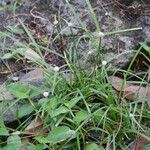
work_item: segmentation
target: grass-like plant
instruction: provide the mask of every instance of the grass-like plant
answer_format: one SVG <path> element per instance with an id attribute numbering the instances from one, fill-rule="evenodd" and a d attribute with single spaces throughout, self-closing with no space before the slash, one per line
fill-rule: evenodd
<path id="1" fill-rule="evenodd" d="M 111 82 L 109 78 L 108 72 L 116 72 L 109 66 L 102 64 L 100 68 L 98 63 L 103 61 L 101 43 L 101 39 L 112 34 L 116 34 L 129 31 L 137 30 L 141 28 L 114 31 L 107 33 L 102 33 L 98 22 L 89 0 L 86 0 L 91 16 L 96 27 L 96 31 L 93 33 L 87 29 L 85 24 L 81 20 L 67 0 L 66 0 L 67 4 L 78 21 L 85 35 L 80 36 L 74 36 L 72 33 L 72 38 L 74 43 L 69 52 L 64 48 L 64 55 L 59 54 L 54 51 L 44 47 L 37 43 L 32 35 L 24 24 L 20 19 L 19 21 L 28 37 L 31 43 L 30 45 L 24 44 L 20 41 L 14 38 L 7 32 L 0 32 L 1 38 L 10 38 L 17 47 L 16 49 L 5 47 L 4 50 L 7 50 L 7 54 L 3 55 L 3 59 L 8 59 L 12 57 L 23 59 L 25 58 L 29 60 L 39 68 L 42 69 L 46 79 L 40 87 L 31 88 L 23 86 L 19 83 L 12 83 L 8 85 L 8 89 L 16 98 L 2 114 L 2 115 L 16 104 L 26 102 L 26 107 L 24 107 L 18 112 L 18 125 L 15 129 L 7 128 L 2 119 L 0 125 L 1 145 L 2 149 L 6 149 L 11 150 L 11 148 L 19 149 L 25 143 L 28 149 L 40 149 L 38 150 L 46 149 L 55 150 L 60 149 L 79 150 L 83 149 L 87 150 L 102 149 L 109 149 L 110 147 L 114 150 L 119 149 L 123 149 L 138 136 L 141 136 L 150 141 L 149 134 L 149 126 L 150 112 L 146 104 L 141 109 L 141 101 L 136 99 L 132 102 L 122 103 L 121 97 L 121 93 L 117 95 L 114 90 Z M 96 41 L 94 45 L 93 44 L 89 46 L 89 50 L 94 48 L 97 52 L 97 58 L 94 66 L 88 70 L 82 69 L 77 66 L 78 62 L 74 56 L 76 56 L 78 44 L 85 37 L 89 42 Z M 43 54 L 45 51 L 52 53 L 60 57 L 66 61 L 66 64 L 60 68 L 53 67 L 52 65 L 46 63 Z M 42 121 L 41 131 L 39 134 L 29 133 L 25 132 L 25 128 L 37 117 L 41 117 Z M 129 74 L 132 75 L 131 68 L 137 56 L 141 53 L 141 49 L 144 48 L 149 52 L 149 47 L 144 43 L 142 43 L 131 63 L 129 67 L 126 71 L 119 70 L 124 76 L 124 85 Z M 32 116 L 22 122 L 19 117 L 29 113 L 32 112 Z M 58 33 L 54 39 L 60 40 L 63 35 L 61 31 L 58 31 Z M 139 77 L 141 84 L 148 84 L 146 80 Z M 31 134 L 29 141 L 24 140 L 27 134 Z M 44 91 L 43 87 L 46 86 L 50 91 Z M 7 144 L 4 142 L 6 137 L 8 137 Z M 72 32 L 72 26 L 68 26 Z M 69 77 L 65 76 L 69 73 Z"/>

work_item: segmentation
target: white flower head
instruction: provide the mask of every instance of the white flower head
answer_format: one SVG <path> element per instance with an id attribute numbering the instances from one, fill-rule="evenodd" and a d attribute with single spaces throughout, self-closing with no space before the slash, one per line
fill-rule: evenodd
<path id="1" fill-rule="evenodd" d="M 99 37 L 103 37 L 105 34 L 103 32 L 99 32 L 98 35 Z"/>
<path id="2" fill-rule="evenodd" d="M 68 22 L 68 27 L 72 27 L 74 25 L 70 22 Z"/>
<path id="3" fill-rule="evenodd" d="M 106 66 L 107 65 L 107 61 L 103 60 L 102 62 L 102 66 Z"/>
<path id="4" fill-rule="evenodd" d="M 58 21 L 56 19 L 54 22 L 54 25 L 57 25 L 58 23 Z"/>
<path id="5" fill-rule="evenodd" d="M 93 32 L 93 35 L 98 38 L 101 38 L 105 36 L 105 34 L 104 33 L 100 31 L 101 32 Z"/>
<path id="6" fill-rule="evenodd" d="M 49 95 L 49 92 L 44 92 L 43 95 L 46 99 Z"/>
<path id="7" fill-rule="evenodd" d="M 57 72 L 61 69 L 57 66 L 56 66 L 52 69 L 56 72 Z"/>
<path id="8" fill-rule="evenodd" d="M 129 115 L 130 118 L 133 118 L 134 116 L 131 112 Z"/>
<path id="9" fill-rule="evenodd" d="M 92 54 L 92 50 L 90 50 L 89 52 L 88 50 L 88 55 Z"/>
<path id="10" fill-rule="evenodd" d="M 105 12 L 106 17 L 108 15 L 110 14 L 107 12 Z"/>
<path id="11" fill-rule="evenodd" d="M 54 17 L 54 25 L 57 25 L 58 24 L 58 20 L 56 18 L 56 14 Z"/>
<path id="12" fill-rule="evenodd" d="M 12 80 L 14 81 L 18 81 L 19 79 L 19 77 L 15 76 L 17 77 L 13 77 Z"/>

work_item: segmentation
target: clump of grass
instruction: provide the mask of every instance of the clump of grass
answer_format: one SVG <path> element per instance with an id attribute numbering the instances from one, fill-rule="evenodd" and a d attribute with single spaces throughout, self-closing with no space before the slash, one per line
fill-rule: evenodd
<path id="1" fill-rule="evenodd" d="M 44 91 L 41 87 L 37 88 L 28 88 L 16 83 L 10 84 L 7 88 L 18 98 L 9 106 L 11 107 L 15 104 L 21 101 L 28 101 L 28 112 L 29 110 L 29 106 L 32 106 L 33 116 L 23 121 L 19 120 L 19 126 L 12 132 L 14 133 L 8 132 L 7 128 L 2 121 L 0 130 L 2 129 L 1 135 L 11 138 L 15 136 L 17 143 L 9 139 L 6 146 L 5 142 L 0 145 L 8 147 L 15 145 L 19 147 L 25 143 L 29 149 L 72 149 L 77 150 L 84 149 L 88 150 L 88 148 L 93 149 L 95 148 L 100 149 L 107 149 L 110 147 L 113 149 L 123 149 L 132 141 L 138 136 L 142 136 L 147 139 L 150 140 L 148 136 L 149 132 L 149 127 L 150 111 L 148 110 L 146 105 L 142 108 L 142 112 L 140 106 L 141 102 L 137 100 L 123 104 L 121 98 L 121 94 L 116 95 L 109 78 L 108 72 L 110 72 L 110 67 L 104 64 L 98 68 L 99 58 L 102 63 L 102 55 L 101 40 L 104 36 L 128 31 L 137 30 L 137 29 L 122 30 L 109 33 L 102 33 L 98 22 L 90 4 L 89 0 L 86 0 L 87 4 L 96 27 L 96 36 L 87 29 L 75 12 L 71 5 L 67 2 L 67 3 L 77 19 L 82 28 L 85 32 L 85 36 L 91 41 L 97 40 L 97 43 L 91 47 L 89 49 L 94 47 L 97 51 L 97 57 L 95 65 L 92 69 L 86 70 L 79 68 L 76 63 L 77 62 L 76 57 L 71 56 L 76 54 L 76 46 L 82 38 L 81 36 L 76 40 L 73 38 L 76 42 L 72 48 L 71 54 L 65 51 L 63 56 L 53 51 L 38 44 L 34 39 L 32 35 L 20 19 L 19 21 L 31 42 L 31 47 L 13 38 L 8 33 L 1 32 L 1 36 L 11 38 L 19 48 L 15 50 L 5 48 L 10 51 L 4 58 L 9 58 L 18 55 L 22 58 L 26 58 L 43 70 L 46 80 L 43 84 L 50 90 L 45 92 L 43 97 L 42 94 Z M 43 123 L 41 129 L 45 128 L 49 131 L 36 135 L 32 134 L 32 139 L 30 142 L 22 141 L 26 134 L 24 130 L 31 122 L 34 116 L 42 118 Z M 66 64 L 60 68 L 54 68 L 44 60 L 43 53 L 45 50 L 62 58 L 66 61 Z M 130 72 L 130 70 L 132 65 L 144 44 L 140 48 L 137 52 L 127 71 L 122 72 L 125 77 L 124 83 Z M 62 36 L 60 31 L 56 37 L 58 40 Z M 34 101 L 36 100 L 38 95 L 38 103 Z M 22 111 L 27 113 L 26 108 Z M 69 73 L 69 77 L 65 76 Z"/>

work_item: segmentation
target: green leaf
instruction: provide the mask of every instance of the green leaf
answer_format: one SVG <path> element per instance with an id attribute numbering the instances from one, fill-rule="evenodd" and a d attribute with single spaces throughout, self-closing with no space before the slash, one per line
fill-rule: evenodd
<path id="1" fill-rule="evenodd" d="M 85 150 L 102 150 L 104 149 L 100 149 L 98 145 L 95 143 L 88 143 L 85 148 Z"/>
<path id="2" fill-rule="evenodd" d="M 7 87 L 9 92 L 17 98 L 22 99 L 28 98 L 31 90 L 30 88 L 24 86 L 20 83 L 13 83 L 11 84 Z"/>
<path id="3" fill-rule="evenodd" d="M 25 45 L 21 45 L 21 43 L 19 43 L 17 46 L 21 47 L 22 46 L 23 48 L 16 48 L 15 50 L 13 50 L 14 54 L 20 54 L 20 55 L 24 55 L 24 54 L 27 48 L 25 47 Z M 20 44 L 20 45 L 19 44 Z M 24 46 L 24 47 L 23 47 Z M 24 47 L 25 47 L 25 48 Z"/>
<path id="4" fill-rule="evenodd" d="M 42 94 L 43 94 L 44 90 L 43 88 L 39 87 L 32 87 L 31 91 L 30 92 L 30 98 L 34 98 Z"/>
<path id="5" fill-rule="evenodd" d="M 30 104 L 25 104 L 20 108 L 19 109 L 17 113 L 17 118 L 21 118 L 32 113 L 34 110 L 34 106 L 33 106 Z"/>
<path id="6" fill-rule="evenodd" d="M 8 130 L 6 128 L 0 127 L 0 136 L 8 136 L 9 134 Z"/>
<path id="7" fill-rule="evenodd" d="M 5 126 L 4 122 L 1 120 L 0 123 L 0 136 L 8 136 L 9 134 L 9 133 L 6 127 Z"/>
<path id="8" fill-rule="evenodd" d="M 39 102 L 38 103 L 40 106 L 45 108 L 50 100 L 51 99 L 45 98 L 41 98 Z"/>
<path id="9" fill-rule="evenodd" d="M 93 113 L 93 117 L 94 121 L 98 123 L 104 115 L 104 112 L 101 110 L 98 111 Z"/>
<path id="10" fill-rule="evenodd" d="M 56 97 L 52 97 L 49 101 L 49 103 L 47 105 L 47 111 L 54 109 L 58 106 L 59 103 L 60 105 L 60 102 L 58 98 Z"/>
<path id="11" fill-rule="evenodd" d="M 80 96 L 78 97 L 76 97 L 71 100 L 70 101 L 65 103 L 65 107 L 66 106 L 71 109 L 73 107 L 84 97 Z"/>
<path id="12" fill-rule="evenodd" d="M 7 53 L 5 54 L 0 58 L 3 59 L 9 59 L 13 57 L 13 54 L 11 53 Z"/>
<path id="13" fill-rule="evenodd" d="M 42 136 L 36 136 L 34 139 L 40 143 L 42 144 L 49 143 L 49 141 L 47 140 L 48 139 Z"/>
<path id="14" fill-rule="evenodd" d="M 20 35 L 25 33 L 23 29 L 16 28 L 15 26 L 7 26 L 7 27 L 11 32 L 16 34 L 20 34 Z"/>
<path id="15" fill-rule="evenodd" d="M 30 146 L 28 143 L 27 148 L 27 150 L 43 150 L 48 149 L 48 146 L 45 144 L 38 144 L 34 145 L 30 143 Z M 22 149 L 21 148 L 21 150 L 22 150 Z"/>
<path id="16" fill-rule="evenodd" d="M 47 139 L 49 142 L 50 143 L 56 143 L 61 142 L 71 137 L 75 134 L 75 131 L 70 129 L 69 127 L 65 126 L 59 126 L 61 127 L 56 127 L 48 134 Z"/>
<path id="17" fill-rule="evenodd" d="M 88 112 L 87 112 L 83 110 L 80 111 L 76 113 L 74 118 L 72 119 L 76 122 L 79 123 L 87 119 L 89 116 Z"/>
<path id="18" fill-rule="evenodd" d="M 57 116 L 61 114 L 64 114 L 70 111 L 69 109 L 64 106 L 60 106 L 59 108 L 51 110 L 50 113 L 49 113 L 52 118 Z"/>
<path id="19" fill-rule="evenodd" d="M 144 148 L 144 150 L 150 150 L 150 143 L 148 146 L 147 144 Z"/>
<path id="20" fill-rule="evenodd" d="M 36 150 L 45 150 L 49 148 L 47 145 L 43 144 L 39 144 L 37 145 L 36 146 Z M 29 150 L 29 149 L 28 148 L 28 150 Z"/>
<path id="21" fill-rule="evenodd" d="M 27 145 L 27 150 L 37 150 L 36 147 L 37 146 L 33 146 L 29 145 L 28 147 Z"/>
<path id="22" fill-rule="evenodd" d="M 7 145 L 1 150 L 20 150 L 21 146 L 22 146 L 20 137 L 17 135 L 12 135 L 14 136 L 10 136 L 7 140 Z"/>
<path id="23" fill-rule="evenodd" d="M 140 44 L 146 51 L 150 53 L 150 46 L 147 45 L 143 43 L 140 43 Z"/>

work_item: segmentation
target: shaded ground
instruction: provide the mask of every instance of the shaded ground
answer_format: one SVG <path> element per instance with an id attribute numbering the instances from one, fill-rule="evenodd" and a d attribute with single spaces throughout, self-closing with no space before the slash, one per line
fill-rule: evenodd
<path id="1" fill-rule="evenodd" d="M 134 31 L 117 35 L 110 36 L 103 39 L 102 38 L 103 58 L 111 62 L 118 67 L 123 67 L 127 65 L 135 52 L 130 50 L 136 50 L 139 42 L 145 40 L 146 36 L 150 34 L 150 30 L 149 1 L 142 1 L 138 3 L 129 0 L 128 2 L 126 1 L 114 2 L 116 1 L 92 1 L 92 5 L 94 9 L 97 16 L 98 20 L 101 24 L 101 28 L 103 32 L 117 31 L 123 29 L 134 28 L 138 27 L 143 29 L 142 30 Z M 6 27 L 10 26 L 21 27 L 17 19 L 21 18 L 24 23 L 30 30 L 36 40 L 41 44 L 57 52 L 61 53 L 65 50 L 69 51 L 72 40 L 70 40 L 71 34 L 70 30 L 66 26 L 65 19 L 73 24 L 73 33 L 79 37 L 84 34 L 83 30 L 78 28 L 79 24 L 76 18 L 72 14 L 70 10 L 64 1 L 60 0 L 56 1 L 51 1 L 45 0 L 41 1 L 37 0 L 28 0 L 20 4 L 22 5 L 17 7 L 14 14 L 9 13 L 12 11 L 6 12 L 2 12 L 0 16 L 2 21 L 0 28 L 10 30 L 10 29 Z M 90 16 L 85 2 L 77 1 L 71 2 L 75 9 L 81 20 L 86 23 L 87 27 L 94 32 L 95 28 L 92 20 Z M 81 42 L 78 46 L 78 57 L 81 61 L 83 68 L 91 65 L 94 61 L 95 55 L 95 51 L 93 46 L 92 55 L 88 57 L 90 63 L 86 66 L 83 62 L 84 53 L 88 51 L 89 47 L 88 47 L 86 42 Z M 49 63 L 51 63 L 60 66 L 65 62 L 57 57 L 50 54 L 45 54 L 45 57 Z M 16 38 L 26 43 L 30 43 L 26 35 L 22 34 L 20 35 L 12 35 Z M 59 24 L 59 27 L 56 28 L 53 24 L 54 20 L 59 17 L 59 14 L 62 19 Z M 60 31 L 62 32 L 61 37 L 57 40 L 53 41 L 53 39 Z M 10 41 L 4 43 L 4 47 L 9 47 Z M 116 58 L 119 53 L 120 57 Z M 10 6 L 9 2 L 7 6 Z M 112 55 L 114 57 L 112 60 Z"/>

